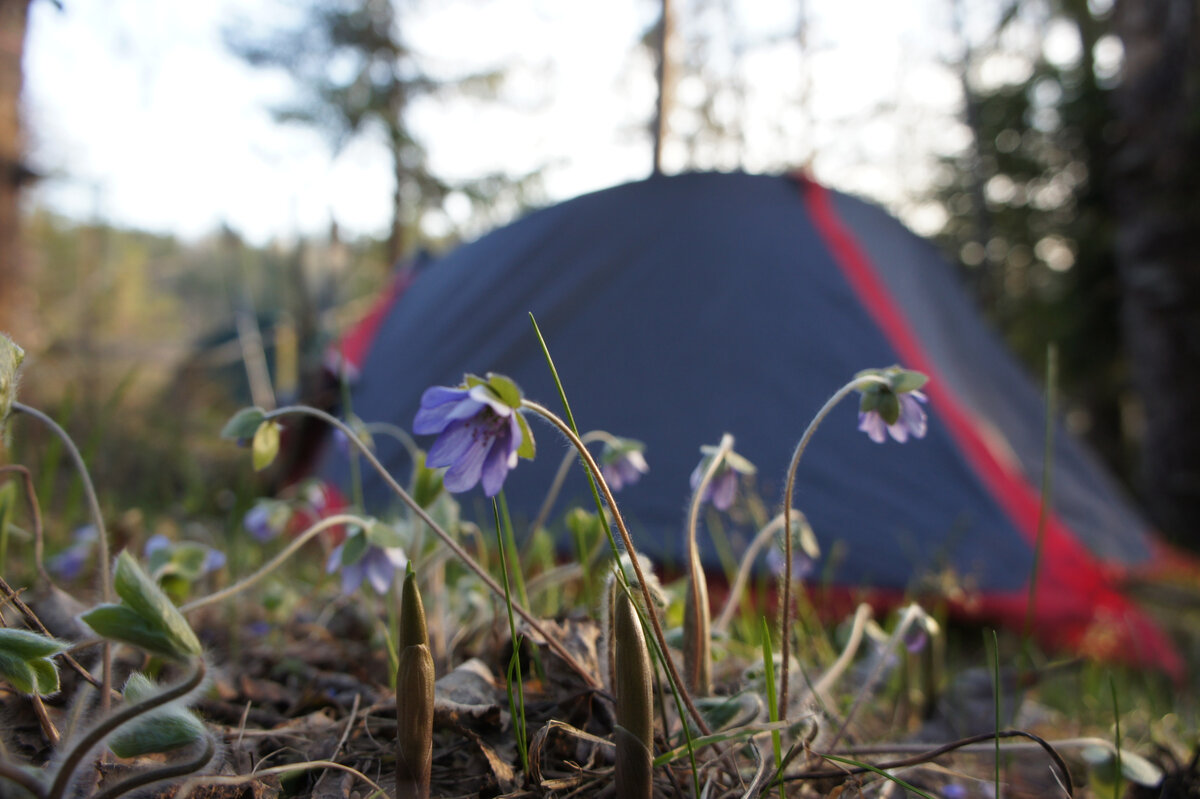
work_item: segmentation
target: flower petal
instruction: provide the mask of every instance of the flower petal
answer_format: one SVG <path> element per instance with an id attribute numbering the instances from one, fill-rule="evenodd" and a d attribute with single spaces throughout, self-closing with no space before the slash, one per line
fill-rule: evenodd
<path id="1" fill-rule="evenodd" d="M 482 467 L 489 450 L 486 443 L 476 442 L 475 446 L 470 446 L 450 467 L 443 476 L 443 486 L 452 493 L 460 493 L 468 490 L 479 481 Z"/>
<path id="2" fill-rule="evenodd" d="M 425 392 L 422 398 L 421 406 L 414 418 L 413 425 L 414 434 L 436 434 L 441 432 L 453 421 L 474 416 L 485 404 L 471 398 L 466 390 L 441 387 L 432 387 Z"/>
<path id="3" fill-rule="evenodd" d="M 373 547 L 364 559 L 366 578 L 376 593 L 382 595 L 390 588 L 395 572 L 395 567 L 380 547 Z"/>
<path id="4" fill-rule="evenodd" d="M 718 473 L 710 484 L 711 498 L 713 506 L 722 511 L 727 511 L 732 506 L 736 492 L 737 484 L 737 472 L 727 468 Z"/>
<path id="5" fill-rule="evenodd" d="M 918 401 L 924 401 L 923 395 L 918 396 L 917 392 L 901 395 L 901 414 L 899 423 L 905 426 L 910 433 L 916 438 L 923 438 L 927 431 L 927 415 Z"/>
<path id="6" fill-rule="evenodd" d="M 482 483 L 485 495 L 493 498 L 501 489 L 508 472 L 514 465 L 513 460 L 516 450 L 512 448 L 513 438 L 510 431 L 505 430 L 496 436 L 483 464 L 481 473 Z"/>
<path id="7" fill-rule="evenodd" d="M 451 466 L 463 457 L 470 448 L 481 444 L 479 426 L 473 419 L 454 421 L 441 433 L 429 450 L 425 464 L 431 468 Z"/>
<path id="8" fill-rule="evenodd" d="M 868 435 L 871 440 L 877 443 L 883 443 L 886 439 L 886 430 L 887 426 L 882 417 L 878 412 L 875 411 L 859 412 L 859 420 L 858 429 Z"/>

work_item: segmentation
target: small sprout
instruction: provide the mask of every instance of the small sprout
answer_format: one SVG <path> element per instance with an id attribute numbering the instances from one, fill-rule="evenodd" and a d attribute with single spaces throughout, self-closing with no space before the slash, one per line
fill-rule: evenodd
<path id="1" fill-rule="evenodd" d="M 683 633 L 684 677 L 691 692 L 695 695 L 703 697 L 712 694 L 711 661 L 711 619 L 706 578 L 703 569 L 695 569 L 688 579 L 684 608 Z"/>
<path id="2" fill-rule="evenodd" d="M 616 725 L 614 736 L 616 749 L 615 770 L 616 795 L 625 799 L 649 799 L 653 793 L 652 775 L 653 708 L 650 658 L 643 631 L 631 599 L 620 590 L 616 598 L 613 648 L 616 654 Z"/>
<path id="3" fill-rule="evenodd" d="M 435 671 L 428 643 L 427 623 L 415 576 L 410 563 L 401 592 L 399 643 L 400 649 L 396 683 L 397 743 L 396 773 L 397 799 L 427 799 L 430 792 L 432 761 L 432 741 Z"/>
<path id="4" fill-rule="evenodd" d="M 200 654 L 203 649 L 187 621 L 158 585 L 141 569 L 126 550 L 118 556 L 114 580 L 114 588 L 122 603 L 100 605 L 79 617 L 100 636 L 140 647 L 150 652 L 174 659 L 186 659 Z"/>
<path id="5" fill-rule="evenodd" d="M 167 752 L 187 746 L 203 739 L 206 734 L 204 723 L 192 712 L 175 704 L 168 704 L 144 713 L 120 727 L 108 738 L 108 746 L 118 757 L 129 758 L 150 754 Z M 145 676 L 136 672 L 130 675 L 122 691 L 125 702 L 131 706 L 149 699 L 160 692 L 161 688 Z"/>
<path id="6" fill-rule="evenodd" d="M 445 488 L 454 494 L 466 491 L 481 482 L 486 497 L 494 497 L 498 494 L 509 471 L 516 466 L 519 457 L 532 459 L 536 453 L 532 433 L 522 414 L 522 395 L 515 383 L 502 375 L 489 374 L 486 380 L 467 374 L 463 384 L 456 388 L 437 386 L 425 390 L 412 428 L 416 434 L 434 434 L 438 436 L 427 455 L 428 467 L 448 467 L 443 479 Z"/>
<path id="7" fill-rule="evenodd" d="M 47 696 L 58 692 L 60 686 L 58 669 L 51 657 L 67 649 L 68 644 L 30 631 L 8 628 L 0 628 L 0 677 L 10 683 L 18 692 L 28 695 Z"/>

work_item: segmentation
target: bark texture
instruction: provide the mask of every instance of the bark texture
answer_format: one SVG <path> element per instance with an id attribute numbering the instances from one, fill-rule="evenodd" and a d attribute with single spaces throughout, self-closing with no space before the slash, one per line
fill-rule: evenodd
<path id="1" fill-rule="evenodd" d="M 1200 152 L 1200 7 L 1195 0 L 1117 0 L 1113 23 L 1126 51 L 1122 82 L 1114 94 L 1119 141 L 1112 172 L 1114 205 L 1117 215 L 1117 260 L 1122 289 L 1122 319 L 1133 379 L 1144 403 L 1145 425 L 1142 453 L 1143 494 L 1153 521 L 1176 541 L 1200 550 L 1200 355 Z"/>
<path id="2" fill-rule="evenodd" d="M 29 347 L 30 300 L 26 272 L 27 266 L 21 244 L 20 229 L 19 197 L 21 187 L 31 176 L 24 164 L 22 135 L 20 119 L 20 99 L 22 84 L 22 61 L 30 0 L 0 0 L 0 331 L 8 332 L 23 346 Z"/>

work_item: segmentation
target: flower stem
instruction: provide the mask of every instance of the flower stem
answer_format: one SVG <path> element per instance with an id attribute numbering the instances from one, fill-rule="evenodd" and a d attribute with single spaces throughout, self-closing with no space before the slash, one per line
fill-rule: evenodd
<path id="1" fill-rule="evenodd" d="M 12 410 L 35 418 L 51 430 L 60 440 L 67 450 L 79 475 L 96 529 L 100 555 L 98 569 L 102 597 L 105 602 L 111 602 L 113 593 L 109 547 L 103 515 L 94 486 L 81 453 L 66 431 L 49 416 L 38 410 L 15 400 L 12 404 Z M 102 654 L 102 674 L 101 709 L 108 710 L 112 683 L 111 643 L 105 642 Z"/>
<path id="2" fill-rule="evenodd" d="M 449 549 L 499 598 L 504 598 L 504 590 L 487 571 L 404 490 L 378 459 L 344 422 L 321 410 L 307 406 L 296 405 L 282 407 L 264 415 L 264 420 L 291 414 L 305 414 L 317 418 L 342 431 L 389 487 L 412 511 L 423 522 L 428 525 Z M 601 682 L 573 657 L 557 639 L 553 637 L 525 607 L 514 602 L 512 607 L 546 643 L 549 648 L 591 688 L 601 688 Z"/>
<path id="3" fill-rule="evenodd" d="M 529 528 L 531 533 L 535 533 L 544 526 L 555 501 L 560 493 L 571 464 L 581 459 L 576 453 L 568 450 L 562 460 L 541 507 L 533 523 Z M 580 440 L 585 444 L 597 441 L 615 442 L 615 437 L 604 431 L 590 431 L 581 436 Z"/>
<path id="4" fill-rule="evenodd" d="M 785 556 L 781 614 L 781 635 L 780 639 L 783 656 L 779 689 L 779 711 L 782 719 L 787 720 L 788 710 L 789 664 L 791 650 L 790 622 L 792 580 L 792 551 L 791 518 L 795 478 L 800 460 L 819 424 L 841 400 L 867 383 L 887 384 L 887 379 L 874 375 L 860 375 L 848 382 L 830 397 L 810 422 L 803 434 L 792 457 L 787 474 L 783 499 L 783 520 Z"/>
<path id="5" fill-rule="evenodd" d="M 707 583 L 699 554 L 697 539 L 698 518 L 705 491 L 722 465 L 728 453 L 732 451 L 734 440 L 727 432 L 722 437 L 717 449 L 710 459 L 694 492 L 689 508 L 687 527 L 687 552 L 689 572 L 689 580 L 686 595 L 684 634 L 684 668 L 691 690 L 703 696 L 711 694 L 711 613 L 708 603 Z"/>
<path id="6" fill-rule="evenodd" d="M 192 674 L 186 680 L 143 701 L 123 708 L 109 716 L 94 727 L 67 753 L 47 795 L 48 799 L 61 799 L 64 795 L 71 778 L 84 757 L 108 735 L 123 724 L 143 714 L 186 695 L 201 684 L 206 674 L 206 666 L 203 658 L 195 658 Z"/>
<path id="7" fill-rule="evenodd" d="M 354 524 L 364 528 L 368 527 L 371 522 L 361 517 L 348 514 L 339 514 L 325 518 L 311 526 L 298 536 L 286 547 L 257 571 L 238 582 L 221 590 L 195 600 L 180 607 L 181 612 L 186 613 L 224 600 L 253 586 L 277 568 L 308 541 L 325 530 L 343 524 Z"/>
<path id="8" fill-rule="evenodd" d="M 651 623 L 656 640 L 663 654 L 663 661 L 672 682 L 675 686 L 702 734 L 710 735 L 711 731 L 687 690 L 669 653 L 669 648 L 637 553 L 630 535 L 610 489 L 597 463 L 582 441 L 566 423 L 551 411 L 536 402 L 524 399 L 522 405 L 548 421 L 566 437 L 580 454 L 592 475 L 597 486 L 603 494 L 630 558 L 645 605 L 645 611 Z"/>

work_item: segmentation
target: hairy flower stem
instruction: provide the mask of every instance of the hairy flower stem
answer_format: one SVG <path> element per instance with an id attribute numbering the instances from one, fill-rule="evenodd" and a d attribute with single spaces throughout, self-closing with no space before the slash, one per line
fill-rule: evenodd
<path id="1" fill-rule="evenodd" d="M 323 411 L 307 406 L 287 406 L 263 415 L 265 421 L 289 414 L 303 414 L 315 417 L 342 431 L 392 490 L 442 541 L 497 597 L 504 598 L 504 590 L 487 571 L 405 491 L 364 443 L 360 441 L 351 428 L 339 419 Z M 558 640 L 554 638 L 524 606 L 514 602 L 513 609 L 545 642 L 550 649 L 591 688 L 602 688 L 600 680 L 572 656 Z"/>
<path id="2" fill-rule="evenodd" d="M 791 523 L 794 484 L 800 460 L 819 424 L 841 400 L 868 383 L 888 384 L 887 379 L 874 375 L 861 375 L 849 381 L 830 397 L 810 422 L 803 434 L 792 457 L 787 474 L 783 499 L 783 522 L 785 549 L 782 601 L 780 616 L 781 634 L 780 639 L 783 656 L 780 678 L 778 707 L 781 719 L 786 721 L 788 712 L 789 663 L 792 650 L 790 630 L 791 622 L 791 592 L 793 585 L 792 567 L 793 563 Z"/>
<path id="3" fill-rule="evenodd" d="M 181 612 L 186 613 L 227 599 L 253 586 L 277 568 L 306 543 L 321 532 L 336 526 L 352 524 L 365 528 L 371 523 L 362 517 L 348 514 L 338 514 L 323 519 L 308 528 L 294 539 L 281 551 L 257 571 L 238 582 L 214 593 L 197 599 L 180 607 Z"/>
<path id="4" fill-rule="evenodd" d="M 111 603 L 113 591 L 109 547 L 103 515 L 94 486 L 81 453 L 66 431 L 49 416 L 36 409 L 14 400 L 12 410 L 33 417 L 50 429 L 66 448 L 79 475 L 93 521 L 96 527 L 99 550 L 98 570 L 102 599 Z M 101 709 L 105 711 L 109 708 L 112 683 L 112 660 L 111 643 L 105 642 L 102 652 L 102 674 Z"/>
<path id="5" fill-rule="evenodd" d="M 754 563 L 760 552 L 771 542 L 772 536 L 783 528 L 783 515 L 779 514 L 760 530 L 742 555 L 742 561 L 723 608 L 713 626 L 720 632 L 725 632 L 729 626 L 740 602 L 740 598 L 744 592 Z"/>
<path id="6" fill-rule="evenodd" d="M 669 655 L 670 651 L 642 567 L 631 537 L 610 488 L 605 480 L 597 463 L 582 441 L 564 421 L 544 406 L 526 399 L 521 402 L 525 407 L 543 417 L 562 433 L 580 454 L 596 482 L 612 515 L 633 566 L 645 605 L 645 612 L 651 623 L 656 641 L 663 655 L 663 662 L 667 669 L 672 683 L 683 700 L 690 714 L 703 735 L 711 735 L 711 730 L 692 699 L 673 661 Z"/>
<path id="7" fill-rule="evenodd" d="M 568 450 L 562 460 L 540 509 L 533 523 L 529 529 L 531 533 L 535 533 L 544 526 L 555 501 L 560 493 L 571 465 L 580 459 L 578 455 Z M 601 441 L 612 443 L 616 441 L 616 437 L 604 431 L 590 431 L 579 438 L 585 444 Z"/>
<path id="8" fill-rule="evenodd" d="M 716 451 L 712 456 L 693 494 L 689 509 L 687 528 L 687 551 L 689 574 L 684 613 L 684 669 L 689 688 L 698 695 L 707 696 L 711 694 L 711 616 L 706 579 L 699 553 L 697 538 L 698 517 L 705 493 L 728 453 L 732 451 L 734 441 L 732 435 L 724 434 Z"/>
<path id="9" fill-rule="evenodd" d="M 37 799 L 45 799 L 46 795 L 45 787 L 32 775 L 4 760 L 0 760 L 0 780 L 7 780 L 23 788 Z"/>
<path id="10" fill-rule="evenodd" d="M 57 775 L 50 789 L 45 795 L 49 799 L 62 799 L 73 775 L 83 758 L 108 735 L 125 723 L 156 708 L 187 695 L 201 684 L 206 674 L 206 663 L 199 657 L 193 661 L 193 672 L 186 680 L 143 701 L 123 708 L 104 719 L 85 734 L 67 753 L 57 771 Z"/>

